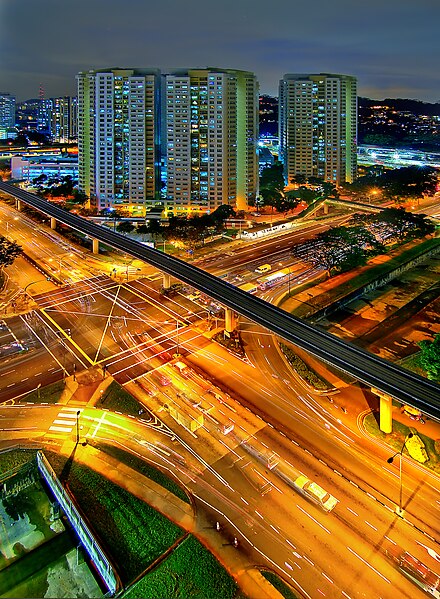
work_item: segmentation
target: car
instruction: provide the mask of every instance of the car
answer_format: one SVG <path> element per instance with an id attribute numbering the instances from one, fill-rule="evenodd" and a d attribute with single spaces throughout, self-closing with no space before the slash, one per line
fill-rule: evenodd
<path id="1" fill-rule="evenodd" d="M 170 353 L 166 351 L 163 351 L 157 354 L 158 359 L 165 363 L 171 360 L 172 358 L 172 357 Z"/>
<path id="2" fill-rule="evenodd" d="M 188 298 L 191 302 L 192 301 L 196 300 L 200 298 L 201 292 L 199 291 L 197 291 L 187 296 L 187 300 Z"/>

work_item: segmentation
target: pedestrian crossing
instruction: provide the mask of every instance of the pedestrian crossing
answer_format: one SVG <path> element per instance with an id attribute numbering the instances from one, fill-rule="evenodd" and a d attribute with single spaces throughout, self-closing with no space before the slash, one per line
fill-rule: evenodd
<path id="1" fill-rule="evenodd" d="M 80 413 L 84 410 L 80 409 L 66 406 L 61 409 L 54 420 L 48 430 L 54 433 L 71 433 L 77 424 L 77 420 L 80 416 Z"/>

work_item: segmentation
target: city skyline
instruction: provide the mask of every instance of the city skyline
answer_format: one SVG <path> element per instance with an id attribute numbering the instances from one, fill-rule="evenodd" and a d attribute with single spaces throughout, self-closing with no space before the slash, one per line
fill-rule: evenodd
<path id="1" fill-rule="evenodd" d="M 260 83 L 260 94 L 277 95 L 278 81 L 287 73 L 326 72 L 347 74 L 358 78 L 358 95 L 379 99 L 387 97 L 405 97 L 430 102 L 439 101 L 439 77 L 435 61 L 434 44 L 439 6 L 435 0 L 422 0 L 416 5 L 390 0 L 384 5 L 375 0 L 363 7 L 344 0 L 331 4 L 318 0 L 312 14 L 307 3 L 286 4 L 277 0 L 269 8 L 259 0 L 236 3 L 226 0 L 220 6 L 195 0 L 185 4 L 167 0 L 154 8 L 148 3 L 131 0 L 121 5 L 112 0 L 87 3 L 82 0 L 56 11 L 53 0 L 15 2 L 4 0 L 0 8 L 0 54 L 3 58 L 0 80 L 0 90 L 17 95 L 17 101 L 38 97 L 40 84 L 44 89 L 46 98 L 76 94 L 76 74 L 81 71 L 114 67 L 131 68 L 158 68 L 165 72 L 179 68 L 215 67 L 254 71 Z"/>

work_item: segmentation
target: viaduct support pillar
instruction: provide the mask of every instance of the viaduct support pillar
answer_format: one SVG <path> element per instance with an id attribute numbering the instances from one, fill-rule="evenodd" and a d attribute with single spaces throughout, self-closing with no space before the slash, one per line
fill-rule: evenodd
<path id="1" fill-rule="evenodd" d="M 225 308 L 225 331 L 228 333 L 232 333 L 237 327 L 238 322 L 237 319 L 235 312 L 230 308 Z"/>
<path id="2" fill-rule="evenodd" d="M 50 226 L 52 230 L 55 230 L 56 228 L 56 219 L 53 217 L 51 217 L 50 220 Z"/>
<path id="3" fill-rule="evenodd" d="M 380 403 L 380 414 L 379 427 L 382 432 L 387 433 L 391 433 L 393 424 L 392 413 L 392 397 L 383 393 L 380 390 L 372 388 L 372 392 L 379 395 Z"/>
<path id="4" fill-rule="evenodd" d="M 16 207 L 17 211 L 21 211 L 22 209 L 22 204 L 21 200 L 18 200 L 17 198 L 16 203 Z"/>
<path id="5" fill-rule="evenodd" d="M 324 215 L 328 215 L 329 211 L 329 205 L 326 203 L 323 204 L 324 211 Z"/>
<path id="6" fill-rule="evenodd" d="M 94 238 L 92 238 L 92 248 L 93 254 L 99 254 L 99 240 Z"/>
<path id="7" fill-rule="evenodd" d="M 170 275 L 166 273 L 162 273 L 163 275 L 163 289 L 169 289 L 171 286 L 171 277 Z"/>

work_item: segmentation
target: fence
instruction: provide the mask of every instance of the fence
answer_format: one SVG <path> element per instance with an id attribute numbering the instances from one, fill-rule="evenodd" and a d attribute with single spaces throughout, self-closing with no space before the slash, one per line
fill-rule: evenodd
<path id="1" fill-rule="evenodd" d="M 118 585 L 115 573 L 107 557 L 99 546 L 67 493 L 61 484 L 47 459 L 41 451 L 37 452 L 37 464 L 40 471 L 62 508 L 88 554 L 97 569 L 108 589 L 110 594 L 115 594 Z"/>

